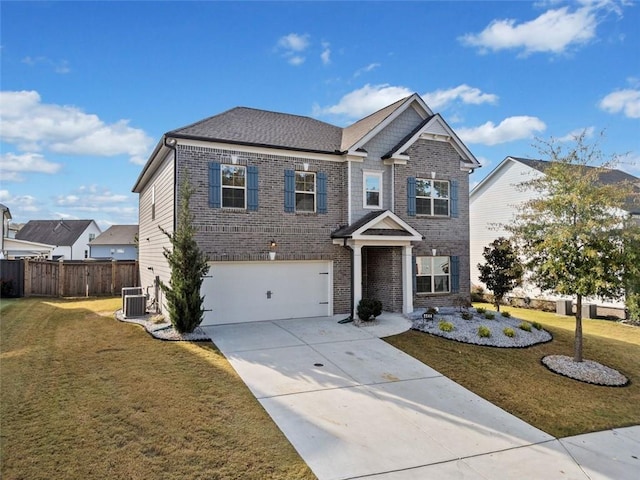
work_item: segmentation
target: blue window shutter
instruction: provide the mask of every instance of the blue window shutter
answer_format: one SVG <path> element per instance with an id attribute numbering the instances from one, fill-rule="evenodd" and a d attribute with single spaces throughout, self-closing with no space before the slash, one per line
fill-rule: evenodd
<path id="1" fill-rule="evenodd" d="M 295 212 L 295 172 L 292 170 L 285 170 L 284 200 L 284 211 L 288 213 Z"/>
<path id="2" fill-rule="evenodd" d="M 317 213 L 322 214 L 327 213 L 327 176 L 324 172 L 319 172 L 316 177 L 317 181 Z"/>
<path id="3" fill-rule="evenodd" d="M 221 208 L 221 174 L 220 163 L 214 162 L 209 162 L 209 206 L 212 208 Z"/>
<path id="4" fill-rule="evenodd" d="M 458 211 L 458 180 L 451 180 L 450 185 L 451 189 L 450 196 L 450 203 L 451 201 L 450 210 L 450 214 L 452 218 L 457 218 L 459 214 Z"/>
<path id="5" fill-rule="evenodd" d="M 258 166 L 247 166 L 247 209 L 251 211 L 258 211 Z"/>
<path id="6" fill-rule="evenodd" d="M 409 216 L 416 216 L 416 181 L 415 177 L 407 177 L 407 212 Z"/>
<path id="7" fill-rule="evenodd" d="M 451 270 L 451 293 L 458 293 L 460 289 L 460 285 L 459 262 L 459 256 L 450 256 Z"/>
<path id="8" fill-rule="evenodd" d="M 412 255 L 412 278 L 413 294 L 415 295 L 417 292 L 417 257 L 416 255 Z"/>

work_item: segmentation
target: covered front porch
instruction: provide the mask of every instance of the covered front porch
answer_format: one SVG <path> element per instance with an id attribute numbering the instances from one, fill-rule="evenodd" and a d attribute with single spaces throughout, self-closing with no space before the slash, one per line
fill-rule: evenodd
<path id="1" fill-rule="evenodd" d="M 409 225 L 389 210 L 372 212 L 351 225 L 343 227 L 333 232 L 332 237 L 334 243 L 351 249 L 351 287 L 352 303 L 351 314 L 355 317 L 355 309 L 362 298 L 373 298 L 381 300 L 384 311 L 408 313 L 413 312 L 414 277 L 413 242 L 423 241 L 423 236 Z"/>

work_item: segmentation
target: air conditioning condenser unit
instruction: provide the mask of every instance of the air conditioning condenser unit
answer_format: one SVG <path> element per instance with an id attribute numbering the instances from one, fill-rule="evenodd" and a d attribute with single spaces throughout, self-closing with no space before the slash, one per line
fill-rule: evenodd
<path id="1" fill-rule="evenodd" d="M 124 314 L 125 308 L 125 297 L 129 295 L 142 295 L 143 291 L 142 287 L 125 287 L 121 289 L 122 303 L 122 310 Z"/>
<path id="2" fill-rule="evenodd" d="M 123 313 L 125 318 L 138 317 L 144 316 L 146 313 L 146 295 L 126 295 L 124 298 L 124 304 Z"/>

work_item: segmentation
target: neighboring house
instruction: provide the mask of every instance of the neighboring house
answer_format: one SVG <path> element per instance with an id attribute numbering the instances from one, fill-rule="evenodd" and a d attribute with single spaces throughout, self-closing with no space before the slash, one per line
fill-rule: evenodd
<path id="1" fill-rule="evenodd" d="M 519 184 L 544 175 L 544 171 L 551 163 L 547 161 L 514 157 L 507 157 L 470 192 L 470 224 L 471 240 L 470 245 L 471 267 L 471 285 L 484 287 L 479 277 L 478 263 L 486 263 L 482 254 L 484 248 L 497 238 L 511 236 L 504 227 L 515 219 L 519 206 L 537 196 L 536 191 L 519 189 Z M 640 187 L 640 179 L 619 170 L 608 170 L 599 175 L 599 181 L 604 184 L 619 184 L 623 182 L 630 182 Z M 527 284 L 513 292 L 514 296 L 555 300 L 562 297 L 545 294 L 531 284 Z M 630 216 L 640 218 L 640 205 L 628 202 L 625 208 Z M 603 305 L 623 309 L 623 302 L 599 302 Z"/>
<path id="2" fill-rule="evenodd" d="M 55 246 L 51 255 L 54 260 L 82 260 L 89 257 L 89 242 L 102 232 L 94 220 L 29 220 L 16 235 L 15 239 Z"/>
<path id="3" fill-rule="evenodd" d="M 2 223 L 0 255 L 0 259 L 40 258 L 45 258 L 50 259 L 54 247 L 50 245 L 22 240 L 16 240 L 15 235 L 16 231 L 10 223 L 12 217 L 9 208 L 0 203 L 0 211 L 2 214 Z"/>
<path id="4" fill-rule="evenodd" d="M 209 256 L 211 268 L 202 286 L 206 311 L 203 325 L 284 318 L 352 314 L 361 298 L 378 298 L 387 312 L 411 312 L 416 307 L 450 305 L 457 299 L 469 300 L 469 231 L 468 198 L 469 175 L 480 164 L 438 113 L 434 114 L 416 93 L 343 128 L 306 117 L 239 107 L 163 135 L 132 189 L 139 195 L 139 253 L 141 284 L 151 294 L 156 276 L 167 283 L 171 275 L 162 248 L 171 246 L 159 227 L 171 232 L 176 227 L 180 184 L 187 179 L 195 190 L 190 204 L 200 248 Z"/>
<path id="5" fill-rule="evenodd" d="M 10 230 L 9 226 L 12 218 L 9 208 L 4 205 L 0 203 L 0 212 L 2 216 L 2 221 L 0 241 L 0 258 L 6 258 L 5 242 L 5 238 L 9 238 L 9 234 Z"/>
<path id="6" fill-rule="evenodd" d="M 93 240 L 89 242 L 89 257 L 96 259 L 127 260 L 137 260 L 137 245 L 138 225 L 113 225 L 104 232 L 99 235 Z"/>

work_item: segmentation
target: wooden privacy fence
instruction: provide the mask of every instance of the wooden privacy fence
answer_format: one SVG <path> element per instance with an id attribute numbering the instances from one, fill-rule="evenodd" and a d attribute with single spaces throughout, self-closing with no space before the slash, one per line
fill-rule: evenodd
<path id="1" fill-rule="evenodd" d="M 24 296 L 61 296 L 68 297 L 114 295 L 120 295 L 122 287 L 130 287 L 139 286 L 138 262 L 134 261 L 60 261 L 38 260 L 24 260 Z"/>

